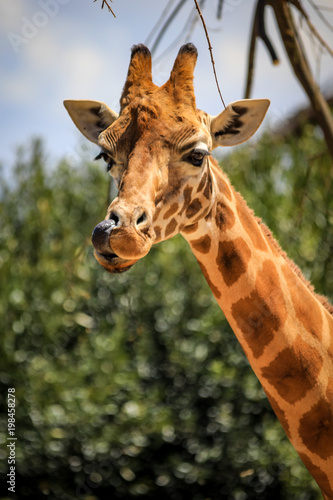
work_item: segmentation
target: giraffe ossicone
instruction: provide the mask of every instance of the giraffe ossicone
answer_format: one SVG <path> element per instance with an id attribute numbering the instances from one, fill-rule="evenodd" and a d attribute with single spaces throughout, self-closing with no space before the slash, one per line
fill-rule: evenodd
<path id="1" fill-rule="evenodd" d="M 133 46 L 127 78 L 120 101 L 121 111 L 119 115 L 100 102 L 66 100 L 64 104 L 75 124 L 86 138 L 102 147 L 101 155 L 106 159 L 111 174 L 119 187 L 119 195 L 110 206 L 106 217 L 111 223 L 97 226 L 93 235 L 96 259 L 110 272 L 121 272 L 128 269 L 139 259 L 147 254 L 153 243 L 174 235 L 196 218 L 201 217 L 211 208 L 204 195 L 208 189 L 213 189 L 213 185 L 205 174 L 209 163 L 206 158 L 215 147 L 239 144 L 249 139 L 261 124 L 269 105 L 269 99 L 243 100 L 229 104 L 225 110 L 213 117 L 196 109 L 193 85 L 193 73 L 197 57 L 197 49 L 191 44 L 187 44 L 180 49 L 167 83 L 159 88 L 152 81 L 150 52 L 144 45 Z M 171 203 L 176 211 L 167 217 L 163 209 Z M 196 184 L 206 189 L 200 194 L 196 192 Z M 185 189 L 186 195 L 184 207 L 182 201 Z M 205 201 L 201 210 L 201 196 Z"/>
<path id="2" fill-rule="evenodd" d="M 73 121 L 86 138 L 100 146 L 100 156 L 105 160 L 118 188 L 118 195 L 109 206 L 105 220 L 95 227 L 92 238 L 96 258 L 105 269 L 113 273 L 125 271 L 147 254 L 153 244 L 181 233 L 189 243 L 209 285 L 245 352 L 291 442 L 320 487 L 325 499 L 333 499 L 333 310 L 324 297 L 317 296 L 297 268 L 280 248 L 269 231 L 253 213 L 232 186 L 211 155 L 212 150 L 219 146 L 232 146 L 248 140 L 262 123 L 269 105 L 269 99 L 241 100 L 230 104 L 218 115 L 212 116 L 196 108 L 193 84 L 193 74 L 197 56 L 196 47 L 187 43 L 179 51 L 168 81 L 158 88 L 152 81 L 150 51 L 143 45 L 134 46 L 126 80 L 120 100 L 119 115 L 102 102 L 69 100 L 64 103 Z"/>

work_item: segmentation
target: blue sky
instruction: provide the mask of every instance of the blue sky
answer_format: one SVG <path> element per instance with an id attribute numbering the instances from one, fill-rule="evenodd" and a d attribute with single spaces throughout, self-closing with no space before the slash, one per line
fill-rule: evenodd
<path id="1" fill-rule="evenodd" d="M 126 77 L 131 45 L 145 41 L 169 0 L 114 0 L 112 6 L 117 16 L 116 20 L 106 9 L 100 9 L 102 0 L 37 0 L 3 0 L 0 5 L 0 110 L 1 114 L 0 161 L 7 170 L 11 167 L 17 145 L 27 144 L 32 137 L 43 136 L 48 154 L 54 159 L 65 156 L 76 158 L 81 154 L 82 140 L 63 107 L 62 100 L 69 98 L 102 100 L 117 112 L 120 93 Z M 219 80 L 224 100 L 230 102 L 242 98 L 245 84 L 247 49 L 255 0 L 225 0 L 222 22 L 216 20 L 217 0 L 206 0 L 207 8 L 203 11 L 209 28 Z M 252 96 L 270 98 L 272 103 L 265 121 L 265 126 L 276 127 L 307 102 L 304 92 L 294 77 L 287 60 L 271 12 L 267 9 L 267 27 L 281 60 L 280 66 L 273 66 L 262 43 L 258 43 L 254 82 Z M 197 106 L 212 114 L 220 113 L 222 106 L 216 88 L 206 40 L 199 22 L 189 39 L 198 47 L 199 55 L 195 76 Z M 183 29 L 187 15 L 193 8 L 193 1 L 187 0 L 172 28 L 167 33 L 156 56 L 153 72 L 155 83 L 162 84 L 166 81 L 180 45 L 187 41 Z M 327 55 L 320 58 L 320 72 L 317 63 L 318 47 L 312 44 L 309 36 L 304 36 L 304 43 L 309 52 L 315 74 L 322 88 L 333 93 L 333 59 Z M 319 19 L 308 1 L 304 0 L 304 4 L 323 37 L 333 48 L 333 34 Z M 180 40 L 167 56 L 159 57 L 178 36 Z M 329 5 L 331 0 L 321 0 L 320 5 Z M 325 12 L 333 22 L 333 12 Z"/>

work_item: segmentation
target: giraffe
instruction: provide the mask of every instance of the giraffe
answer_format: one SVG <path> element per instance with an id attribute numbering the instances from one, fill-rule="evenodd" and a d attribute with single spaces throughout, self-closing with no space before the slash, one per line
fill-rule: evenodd
<path id="1" fill-rule="evenodd" d="M 97 158 L 103 158 L 118 188 L 118 195 L 109 206 L 105 220 L 97 225 L 92 235 L 95 257 L 107 271 L 114 273 L 126 271 L 147 254 L 153 244 L 170 238 L 179 233 L 187 240 L 218 303 L 227 318 L 289 439 L 319 486 L 325 499 L 333 499 L 333 309 L 324 297 L 317 295 L 296 266 L 281 249 L 267 227 L 254 214 L 210 154 L 215 147 L 239 144 L 249 139 L 259 127 L 269 106 L 268 99 L 241 100 L 231 103 L 218 115 L 212 116 L 196 108 L 193 83 L 193 75 L 198 52 L 192 43 L 180 48 L 167 83 L 159 87 L 152 82 L 152 64 L 149 49 L 141 44 L 133 47 L 126 81 L 121 95 L 119 116 L 102 102 L 69 100 L 63 102 L 74 123 L 85 137 L 102 148 Z"/>

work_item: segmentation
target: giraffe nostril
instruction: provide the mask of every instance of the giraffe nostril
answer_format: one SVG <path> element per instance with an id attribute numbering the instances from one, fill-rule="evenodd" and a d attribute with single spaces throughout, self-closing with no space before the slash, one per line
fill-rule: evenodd
<path id="1" fill-rule="evenodd" d="M 126 210 L 122 206 L 119 210 L 117 206 L 117 208 L 112 210 L 109 214 L 107 221 L 113 224 L 114 229 L 123 227 L 121 228 L 127 229 L 133 226 L 138 230 L 143 230 L 147 226 L 149 219 L 147 212 L 141 207 L 135 208 L 130 207 L 130 208 Z"/>
<path id="2" fill-rule="evenodd" d="M 120 218 L 116 212 L 112 211 L 109 216 L 109 220 L 114 222 L 114 227 L 119 227 L 121 223 Z"/>
<path id="3" fill-rule="evenodd" d="M 138 218 L 136 222 L 137 227 L 138 226 L 146 222 L 148 219 L 146 212 L 144 211 Z"/>

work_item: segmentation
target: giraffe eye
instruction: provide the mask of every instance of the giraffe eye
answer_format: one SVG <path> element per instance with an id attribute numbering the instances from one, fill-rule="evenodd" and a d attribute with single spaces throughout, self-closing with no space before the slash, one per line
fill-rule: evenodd
<path id="1" fill-rule="evenodd" d="M 115 162 L 112 157 L 109 156 L 106 152 L 102 151 L 95 157 L 95 161 L 96 160 L 102 159 L 107 163 L 106 170 L 108 173 L 112 168 L 114 166 Z"/>
<path id="2" fill-rule="evenodd" d="M 106 172 L 109 172 L 115 164 L 115 161 L 110 157 L 108 157 L 108 162 L 106 168 Z"/>
<path id="3" fill-rule="evenodd" d="M 194 149 L 186 159 L 188 161 L 193 165 L 199 167 L 201 166 L 205 157 L 206 156 L 211 154 L 208 151 L 199 149 Z"/>

